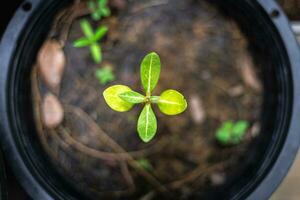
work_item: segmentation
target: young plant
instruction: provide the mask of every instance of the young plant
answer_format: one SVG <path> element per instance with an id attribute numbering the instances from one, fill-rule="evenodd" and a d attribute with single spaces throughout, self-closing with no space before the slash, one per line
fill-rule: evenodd
<path id="1" fill-rule="evenodd" d="M 107 4 L 107 0 L 89 0 L 88 3 L 88 7 L 91 11 L 92 12 L 91 15 L 92 19 L 96 21 L 100 20 L 102 17 L 106 17 L 110 16 L 111 12 L 110 9 Z"/>
<path id="2" fill-rule="evenodd" d="M 147 142 L 153 139 L 157 131 L 157 122 L 156 117 L 152 109 L 152 104 L 157 104 L 157 105 L 161 112 L 167 115 L 174 115 L 179 114 L 186 110 L 187 106 L 187 102 L 182 94 L 175 90 L 170 89 L 162 92 L 160 96 L 152 96 L 152 93 L 158 82 L 160 76 L 161 64 L 158 54 L 152 52 L 145 56 L 141 64 L 140 71 L 141 82 L 146 96 L 132 90 L 128 86 L 122 85 L 115 85 L 108 88 L 102 93 L 106 102 L 113 110 L 120 112 L 124 112 L 130 110 L 134 104 L 142 103 L 144 107 L 138 119 L 137 126 L 137 130 L 140 137 L 142 141 Z"/>
<path id="3" fill-rule="evenodd" d="M 102 52 L 100 44 L 98 44 L 98 41 L 102 39 L 106 34 L 108 30 L 109 29 L 105 26 L 101 26 L 97 28 L 95 32 L 94 32 L 90 23 L 86 20 L 81 20 L 80 24 L 85 37 L 78 39 L 75 42 L 74 40 L 73 46 L 77 48 L 80 48 L 89 46 L 91 55 L 95 63 L 100 63 L 102 60 Z"/>
<path id="4" fill-rule="evenodd" d="M 223 122 L 221 127 L 217 130 L 216 135 L 216 137 L 217 141 L 224 145 L 232 145 L 239 144 L 247 131 L 247 130 L 249 126 L 249 123 L 246 121 L 241 120 L 236 122 L 229 121 Z"/>
<path id="5" fill-rule="evenodd" d="M 99 80 L 100 84 L 104 85 L 110 82 L 115 80 L 115 75 L 113 73 L 112 69 L 109 67 L 103 67 L 98 69 L 97 69 L 95 73 L 96 78 Z"/>
<path id="6" fill-rule="evenodd" d="M 140 167 L 144 168 L 145 170 L 152 171 L 153 169 L 153 167 L 149 160 L 145 158 L 144 158 L 137 160 L 137 164 L 138 163 Z"/>

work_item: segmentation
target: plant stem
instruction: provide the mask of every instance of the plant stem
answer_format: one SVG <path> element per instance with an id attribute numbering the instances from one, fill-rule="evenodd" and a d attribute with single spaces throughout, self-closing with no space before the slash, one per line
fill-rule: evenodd
<path id="1" fill-rule="evenodd" d="M 158 102 L 160 98 L 159 96 L 151 96 L 150 99 L 151 103 L 158 103 Z"/>

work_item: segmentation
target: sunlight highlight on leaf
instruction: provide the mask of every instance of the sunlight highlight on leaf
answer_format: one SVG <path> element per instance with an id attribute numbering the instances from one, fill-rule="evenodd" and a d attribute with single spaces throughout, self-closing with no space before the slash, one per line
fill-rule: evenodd
<path id="1" fill-rule="evenodd" d="M 145 56 L 145 57 L 142 62 L 141 67 L 140 73 L 141 79 L 142 84 L 145 91 L 147 95 L 150 95 L 153 90 L 156 86 L 158 82 L 160 76 L 161 64 L 160 59 L 157 53 L 153 52 Z"/>
<path id="2" fill-rule="evenodd" d="M 152 109 L 150 104 L 146 104 L 143 109 L 139 117 L 138 121 L 137 130 L 139 134 L 139 136 L 142 140 L 143 141 L 147 143 L 148 142 L 155 136 L 157 129 L 157 122 L 156 117 Z"/>
<path id="3" fill-rule="evenodd" d="M 175 90 L 166 90 L 161 94 L 159 99 L 158 102 L 158 106 L 161 112 L 162 112 L 167 115 L 176 115 L 181 113 L 186 110 L 187 106 L 187 102 L 182 94 Z"/>
<path id="4" fill-rule="evenodd" d="M 123 100 L 119 97 L 119 94 L 130 91 L 132 91 L 129 87 L 122 85 L 115 85 L 106 89 L 103 93 L 104 98 L 109 107 L 116 111 L 120 112 L 124 112 L 130 110 L 134 104 L 127 102 Z"/>

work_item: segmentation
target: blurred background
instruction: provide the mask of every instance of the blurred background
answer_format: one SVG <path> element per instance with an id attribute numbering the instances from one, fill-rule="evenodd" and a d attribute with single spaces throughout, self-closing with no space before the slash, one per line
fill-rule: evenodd
<path id="1" fill-rule="evenodd" d="M 271 200 L 298 200 L 300 195 L 300 190 L 298 189 L 300 186 L 300 174 L 298 170 L 300 167 L 300 155 L 298 155 L 288 175 L 285 179 L 281 185 L 271 198 Z M 277 0 L 281 5 L 291 21 L 292 27 L 300 43 L 300 0 Z M 8 191 L 8 200 L 25 200 L 30 199 L 23 190 L 17 182 L 14 176 L 8 166 L 6 166 L 6 177 L 5 177 L 7 185 L 5 186 Z M 19 0 L 13 0 L 8 3 L 10 5 L 5 7 L 5 14 L 2 14 L 0 18 L 0 39 L 2 34 L 6 27 L 9 20 L 13 15 L 14 11 L 23 1 Z M 5 157 L 4 160 L 5 163 Z"/>

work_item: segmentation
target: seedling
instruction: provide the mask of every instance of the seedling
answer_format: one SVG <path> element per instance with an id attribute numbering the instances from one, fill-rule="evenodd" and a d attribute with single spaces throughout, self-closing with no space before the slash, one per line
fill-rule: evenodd
<path id="1" fill-rule="evenodd" d="M 161 66 L 161 62 L 159 57 L 157 53 L 152 52 L 145 56 L 141 64 L 140 71 L 141 82 L 144 90 L 146 94 L 145 96 L 139 93 L 132 90 L 128 86 L 122 85 L 115 85 L 110 87 L 106 89 L 103 93 L 104 98 L 109 107 L 116 111 L 121 112 L 129 111 L 134 105 L 140 103 L 144 105 L 144 107 L 138 119 L 137 126 L 137 130 L 140 137 L 142 141 L 147 142 L 153 139 L 157 131 L 157 122 L 156 117 L 152 109 L 152 104 L 157 104 L 160 111 L 167 115 L 176 115 L 181 113 L 186 110 L 187 106 L 187 102 L 182 94 L 175 90 L 170 89 L 162 92 L 160 96 L 152 96 L 152 93 L 158 82 L 160 76 Z"/>
<path id="2" fill-rule="evenodd" d="M 115 80 L 115 75 L 113 73 L 112 69 L 109 67 L 103 67 L 98 69 L 97 69 L 95 73 L 96 78 L 99 80 L 100 84 L 104 85 L 110 82 Z"/>
<path id="3" fill-rule="evenodd" d="M 100 40 L 105 36 L 108 30 L 109 29 L 105 26 L 101 26 L 97 28 L 95 32 L 94 32 L 90 23 L 86 20 L 81 20 L 80 25 L 85 37 L 78 39 L 75 42 L 74 40 L 73 46 L 77 48 L 88 47 L 89 45 L 91 55 L 95 63 L 100 63 L 102 60 L 102 52 L 100 44 L 97 42 Z"/>
<path id="4" fill-rule="evenodd" d="M 219 142 L 224 145 L 232 145 L 239 144 L 247 131 L 249 125 L 250 124 L 246 121 L 241 120 L 236 122 L 228 121 L 224 122 L 221 127 L 217 130 L 216 134 L 216 138 L 218 141 Z"/>
<path id="5" fill-rule="evenodd" d="M 140 166 L 141 167 L 145 169 L 145 170 L 152 171 L 153 169 L 153 167 L 149 160 L 145 158 L 144 158 L 137 160 L 137 161 Z"/>
<path id="6" fill-rule="evenodd" d="M 109 7 L 107 5 L 107 0 L 89 0 L 88 3 L 88 7 L 91 11 L 91 16 L 93 20 L 97 21 L 101 19 L 102 17 L 106 17 L 110 16 L 111 12 Z"/>

